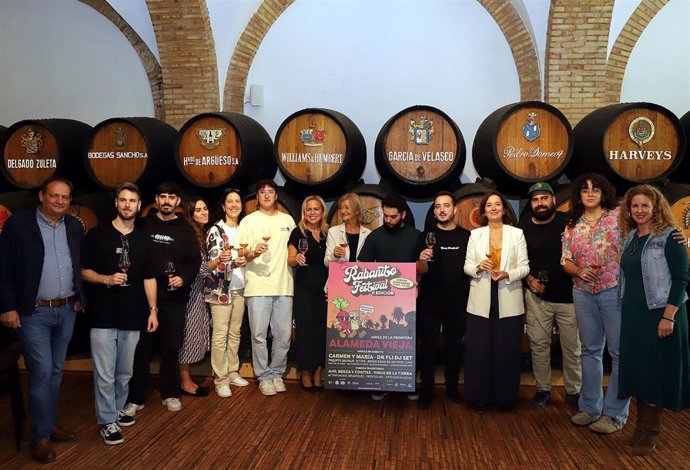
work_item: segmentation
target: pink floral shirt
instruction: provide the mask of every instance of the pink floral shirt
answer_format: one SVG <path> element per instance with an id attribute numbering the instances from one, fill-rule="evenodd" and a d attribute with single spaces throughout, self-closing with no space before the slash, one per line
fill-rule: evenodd
<path id="1" fill-rule="evenodd" d="M 579 268 L 602 266 L 598 271 L 599 280 L 593 283 L 588 283 L 574 276 L 574 288 L 581 291 L 592 293 L 598 293 L 617 286 L 618 280 L 620 252 L 623 240 L 622 233 L 619 227 L 619 207 L 612 210 L 604 210 L 600 219 L 592 225 L 581 217 L 573 228 L 566 227 L 563 237 L 562 246 L 562 254 L 561 265 L 567 260 L 573 261 Z"/>

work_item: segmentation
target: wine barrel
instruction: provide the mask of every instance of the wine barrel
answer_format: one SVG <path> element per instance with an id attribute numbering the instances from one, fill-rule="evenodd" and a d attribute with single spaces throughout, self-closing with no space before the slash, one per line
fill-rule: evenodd
<path id="1" fill-rule="evenodd" d="M 506 105 L 491 113 L 480 125 L 475 136 L 472 151 L 472 156 L 475 169 L 482 178 L 489 178 L 495 182 L 504 194 L 521 197 L 528 188 L 535 182 L 557 179 L 566 169 L 573 152 L 573 131 L 567 119 L 557 108 L 539 101 L 527 101 Z"/>
<path id="2" fill-rule="evenodd" d="M 570 176 L 587 172 L 596 172 L 604 175 L 621 191 L 636 184 L 657 182 L 669 176 L 679 165 L 684 154 L 686 145 L 684 132 L 677 117 L 669 110 L 656 104 L 640 102 L 617 104 L 598 109 L 583 118 L 574 129 L 575 148 L 571 165 L 567 171 Z"/>
<path id="3" fill-rule="evenodd" d="M 293 218 L 296 224 L 301 220 L 301 202 L 287 190 L 284 188 L 279 187 L 277 193 L 277 203 L 276 207 L 278 211 L 288 214 Z M 247 215 L 259 209 L 256 197 L 256 191 L 253 191 L 245 196 L 243 200 L 244 215 Z"/>
<path id="4" fill-rule="evenodd" d="M 382 200 L 391 193 L 381 185 L 367 184 L 360 184 L 346 192 L 353 192 L 361 197 L 364 209 L 362 225 L 373 230 L 383 225 L 383 219 Z M 333 226 L 341 224 L 342 220 L 339 213 L 336 200 L 329 210 L 328 219 L 329 226 Z M 415 220 L 411 209 L 407 206 L 405 223 L 415 227 Z M 338 198 L 344 194 L 344 191 Z"/>
<path id="5" fill-rule="evenodd" d="M 25 190 L 0 194 L 0 233 L 6 221 L 13 213 L 14 213 L 26 210 L 35 210 L 39 203 L 37 193 Z"/>
<path id="6" fill-rule="evenodd" d="M 334 110 L 319 108 L 307 108 L 294 113 L 284 120 L 276 133 L 275 144 L 278 168 L 286 181 L 286 187 L 303 196 L 310 194 L 317 194 L 327 198 L 337 195 L 349 184 L 359 179 L 365 168 L 367 157 L 364 137 L 353 121 L 343 114 Z"/>
<path id="7" fill-rule="evenodd" d="M 247 185 L 259 179 L 272 179 L 276 171 L 273 145 L 270 136 L 256 120 L 239 113 L 225 112 L 199 114 L 187 121 L 180 130 L 178 144 L 175 148 L 175 163 L 181 174 L 191 183 L 202 188 L 216 188 L 231 184 L 239 187 Z"/>
<path id="8" fill-rule="evenodd" d="M 670 177 L 671 181 L 681 183 L 690 184 L 690 157 L 685 156 L 681 161 L 678 166 L 673 172 Z M 690 150 L 690 111 L 681 117 L 679 121 L 684 132 L 686 141 L 685 151 L 687 154 Z"/>
<path id="9" fill-rule="evenodd" d="M 100 224 L 111 221 L 115 217 L 116 211 L 114 205 L 114 193 L 106 191 L 103 192 L 84 194 L 73 197 L 71 204 L 67 211 L 68 214 L 76 218 L 81 222 L 85 232 L 86 233 Z"/>
<path id="10" fill-rule="evenodd" d="M 121 182 L 133 182 L 138 184 L 142 190 L 150 190 L 159 181 L 173 178 L 174 174 L 171 170 L 175 167 L 172 158 L 177 137 L 177 130 L 164 122 L 148 117 L 126 117 L 108 119 L 95 126 L 87 151 L 82 155 L 88 176 L 100 187 L 107 190 L 114 190 Z"/>
<path id="11" fill-rule="evenodd" d="M 36 189 L 48 178 L 55 175 L 63 176 L 74 182 L 82 182 L 86 180 L 85 170 L 78 158 L 86 146 L 92 130 L 91 126 L 79 121 L 67 119 L 22 120 L 10 126 L 0 139 L 0 149 L 2 149 L 3 159 L 0 170 L 11 185 L 23 189 Z"/>
<path id="12" fill-rule="evenodd" d="M 405 109 L 397 113 L 384 124 L 377 137 L 375 145 L 375 164 L 380 175 L 394 190 L 413 200 L 427 200 L 440 190 L 450 189 L 455 185 L 459 185 L 459 178 L 465 165 L 466 149 L 463 136 L 457 124 L 444 112 L 434 107 L 423 105 L 417 105 Z"/>
<path id="13" fill-rule="evenodd" d="M 668 200 L 671 206 L 671 210 L 675 217 L 679 228 L 682 229 L 686 237 L 690 238 L 690 185 L 679 183 L 669 183 L 659 188 Z M 690 244 L 686 244 L 688 251 L 690 257 Z"/>
<path id="14" fill-rule="evenodd" d="M 482 198 L 488 193 L 496 190 L 479 179 L 474 183 L 465 184 L 453 193 L 456 200 L 456 210 L 455 223 L 460 226 L 470 231 L 481 226 L 479 215 L 479 206 Z M 425 231 L 434 226 L 436 223 L 433 213 L 433 204 L 431 204 L 426 214 L 424 229 Z M 510 213 L 517 226 L 517 219 L 511 206 L 509 205 L 505 209 Z"/>

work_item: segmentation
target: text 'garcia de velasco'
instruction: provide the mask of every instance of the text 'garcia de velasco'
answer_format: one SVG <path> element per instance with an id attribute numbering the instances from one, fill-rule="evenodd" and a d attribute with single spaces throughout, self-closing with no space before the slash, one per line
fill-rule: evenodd
<path id="1" fill-rule="evenodd" d="M 343 158 L 343 154 L 337 153 L 304 153 L 282 152 L 281 155 L 281 161 L 287 163 L 314 163 L 337 164 L 342 164 Z"/>
<path id="2" fill-rule="evenodd" d="M 438 162 L 453 162 L 455 158 L 454 152 L 450 151 L 438 151 L 434 152 L 430 151 L 421 152 L 401 151 L 388 151 L 388 160 L 392 162 Z"/>

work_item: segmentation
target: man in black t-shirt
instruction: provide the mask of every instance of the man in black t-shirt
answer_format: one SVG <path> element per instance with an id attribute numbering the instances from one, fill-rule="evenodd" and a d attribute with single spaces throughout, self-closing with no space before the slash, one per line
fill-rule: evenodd
<path id="1" fill-rule="evenodd" d="M 441 328 L 443 332 L 445 355 L 445 378 L 446 392 L 450 400 L 455 403 L 463 402 L 458 389 L 459 370 L 462 356 L 462 341 L 465 329 L 465 315 L 469 286 L 469 281 L 463 270 L 470 232 L 455 224 L 456 202 L 452 193 L 444 191 L 438 193 L 434 198 L 433 213 L 437 224 L 429 229 L 435 233 L 435 243 L 432 248 L 428 248 L 425 233 L 421 236 L 418 245 L 419 258 L 417 262 L 417 271 L 422 275 L 417 303 L 422 335 L 420 364 L 422 385 L 421 392 L 417 405 L 418 409 L 426 409 L 431 405 L 435 381 L 435 359 Z"/>
<path id="2" fill-rule="evenodd" d="M 572 295 L 572 280 L 560 264 L 563 233 L 567 223 L 567 215 L 555 210 L 556 199 L 552 187 L 547 183 L 536 183 L 529 188 L 527 196 L 532 210 L 530 214 L 520 220 L 519 227 L 523 229 L 527 245 L 530 264 L 530 273 L 525 279 L 525 292 L 527 332 L 530 342 L 533 371 L 536 383 L 536 393 L 531 403 L 533 409 L 542 409 L 550 402 L 551 378 L 550 352 L 554 320 L 558 326 L 563 357 L 563 371 L 567 403 L 577 406 L 582 380 L 580 357 L 581 350 Z"/>
<path id="3" fill-rule="evenodd" d="M 129 382 L 132 375 L 135 350 L 144 324 L 150 333 L 158 328 L 156 282 L 151 260 L 152 244 L 148 236 L 134 225 L 134 220 L 140 208 L 141 198 L 139 188 L 131 183 L 121 183 L 115 193 L 115 206 L 118 214 L 112 222 L 99 225 L 88 233 L 82 245 L 82 279 L 87 282 L 89 303 L 87 308 L 90 324 L 90 336 L 94 377 L 97 421 L 101 428 L 100 433 L 105 443 L 111 445 L 123 442 L 120 426 L 134 425 L 134 418 L 126 415 L 123 410 L 128 396 Z"/>

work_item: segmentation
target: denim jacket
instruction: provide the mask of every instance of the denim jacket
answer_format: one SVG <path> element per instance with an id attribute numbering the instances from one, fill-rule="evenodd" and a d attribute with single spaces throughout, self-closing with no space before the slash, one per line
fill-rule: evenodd
<path id="1" fill-rule="evenodd" d="M 649 309 L 656 309 L 665 307 L 667 303 L 672 281 L 669 267 L 665 257 L 665 247 L 669 234 L 675 229 L 672 227 L 667 227 L 660 235 L 650 235 L 642 248 L 641 261 L 641 268 L 646 300 Z M 619 298 L 622 298 L 625 288 L 625 282 L 624 273 L 622 269 L 619 270 Z M 637 234 L 637 229 L 635 229 L 625 238 L 623 252 L 625 252 L 633 239 Z M 683 302 L 688 299 L 687 294 L 684 294 Z"/>

